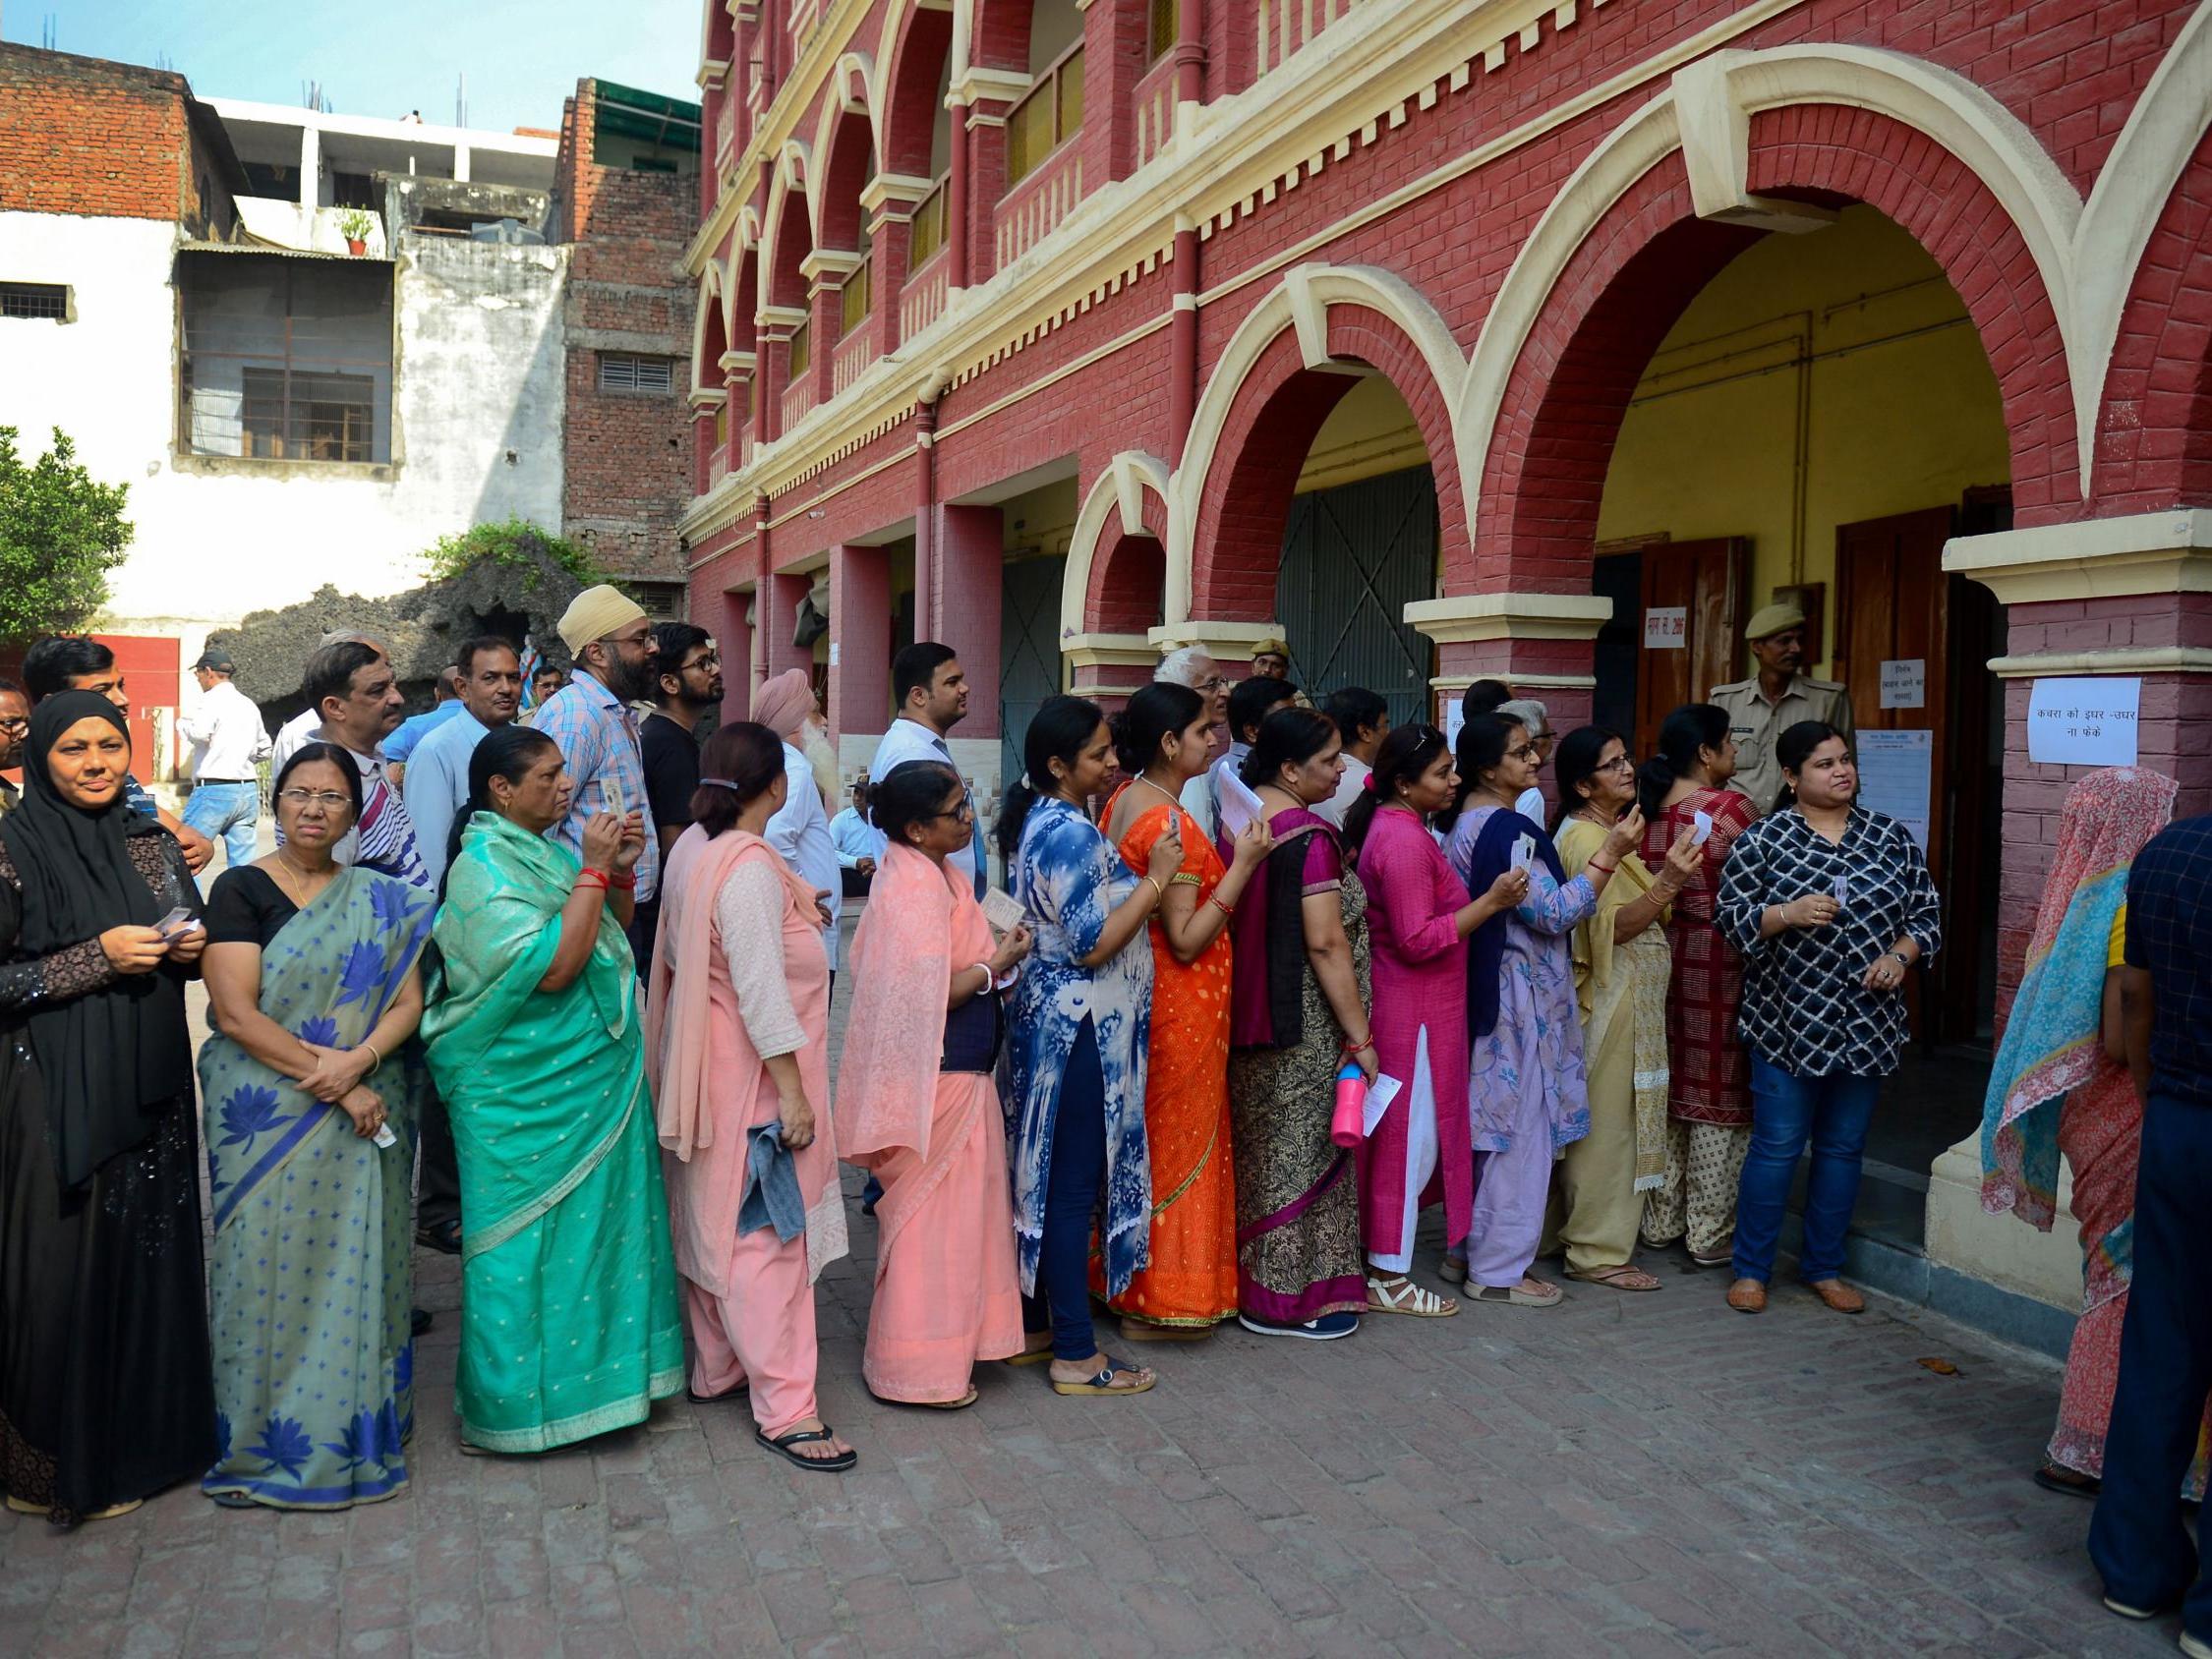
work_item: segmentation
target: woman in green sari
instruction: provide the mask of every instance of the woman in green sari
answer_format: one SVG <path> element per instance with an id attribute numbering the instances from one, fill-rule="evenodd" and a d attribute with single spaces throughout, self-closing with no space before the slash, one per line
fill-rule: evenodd
<path id="1" fill-rule="evenodd" d="M 567 815 L 570 786 L 557 745 L 533 727 L 507 726 L 483 739 L 470 760 L 470 799 L 455 824 L 423 1029 L 432 1072 L 452 1118 L 462 1184 L 463 1325 L 457 1387 L 464 1452 L 536 1453 L 638 1423 L 684 1383 L 680 1314 L 655 1120 L 645 1077 L 633 959 L 624 936 L 644 830 L 638 814 L 595 816 L 583 833 L 583 862 L 544 834 Z"/>
<path id="2" fill-rule="evenodd" d="M 206 1495 L 227 1508 L 341 1509 L 397 1495 L 408 1483 L 405 1444 L 413 1430 L 410 1186 L 414 1150 L 412 1102 L 382 1061 L 415 1031 L 423 1006 L 417 964 L 436 909 L 430 893 L 331 857 L 362 804 L 359 772 L 339 749 L 316 742 L 297 751 L 271 789 L 281 836 L 277 852 L 220 876 L 205 908 L 208 946 L 203 959 L 213 1029 L 200 1056 L 215 1230 L 209 1273 L 219 1459 L 201 1483 Z"/>

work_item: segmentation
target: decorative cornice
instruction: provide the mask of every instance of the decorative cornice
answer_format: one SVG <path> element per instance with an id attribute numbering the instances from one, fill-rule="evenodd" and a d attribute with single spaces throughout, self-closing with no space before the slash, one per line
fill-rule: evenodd
<path id="1" fill-rule="evenodd" d="M 2212 674 L 2212 649 L 2197 647 L 2144 647 L 2045 654 L 2041 653 L 2000 657 L 1987 662 L 1988 669 L 2000 678 L 2012 679 L 2056 676 L 2175 674 Z"/>
<path id="2" fill-rule="evenodd" d="M 986 99 L 1011 103 L 1024 95 L 1034 83 L 1032 78 L 1022 73 L 971 66 L 951 86 L 946 99 L 947 106 L 965 105 L 972 110 L 977 103 Z"/>
<path id="3" fill-rule="evenodd" d="M 1427 682 L 1431 690 L 1443 694 L 1463 692 L 1479 678 L 1504 678 L 1513 690 L 1594 690 L 1597 682 L 1594 675 L 1506 671 L 1502 676 L 1495 674 L 1460 674 L 1434 676 Z"/>
<path id="4" fill-rule="evenodd" d="M 1611 616 L 1611 599 L 1593 595 L 1534 593 L 1486 593 L 1408 602 L 1403 609 L 1403 621 L 1438 644 L 1515 640 L 1593 640 Z"/>
<path id="5" fill-rule="evenodd" d="M 751 373 L 757 367 L 757 355 L 751 352 L 726 351 L 719 359 L 719 365 L 727 374 L 734 372 Z"/>
<path id="6" fill-rule="evenodd" d="M 725 402 L 728 394 L 724 388 L 703 387 L 692 391 L 687 399 L 694 412 L 710 413 Z"/>
<path id="7" fill-rule="evenodd" d="M 804 307 L 771 305 L 758 307 L 755 316 L 756 327 L 764 329 L 778 329 L 788 330 L 808 321 L 812 313 Z"/>
<path id="8" fill-rule="evenodd" d="M 1150 667 L 1159 661 L 1162 652 L 1143 635 L 1093 633 L 1064 637 L 1060 644 L 1061 655 L 1073 667 Z"/>
<path id="9" fill-rule="evenodd" d="M 1149 629 L 1146 638 L 1160 653 L 1191 645 L 1201 646 L 1219 662 L 1250 662 L 1255 646 L 1265 641 L 1282 639 L 1285 631 L 1279 621 L 1248 622 L 1196 618 Z"/>
<path id="10" fill-rule="evenodd" d="M 2189 508 L 2090 520 L 1951 539 L 1945 544 L 1943 569 L 1978 580 L 2006 604 L 2212 591 L 2212 510 Z"/>
<path id="11" fill-rule="evenodd" d="M 874 213 L 895 201 L 910 206 L 920 201 L 934 186 L 935 180 L 893 173 L 879 173 L 870 180 L 860 194 L 859 204 L 863 211 Z"/>
<path id="12" fill-rule="evenodd" d="M 848 275 L 862 263 L 862 257 L 858 252 L 827 249 L 814 249 L 802 258 L 799 265 L 800 275 L 811 283 L 817 282 L 826 274 L 834 274 L 840 277 Z"/>

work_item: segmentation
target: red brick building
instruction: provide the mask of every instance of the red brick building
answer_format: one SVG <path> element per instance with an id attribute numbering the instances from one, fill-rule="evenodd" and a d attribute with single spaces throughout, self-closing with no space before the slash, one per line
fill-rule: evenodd
<path id="1" fill-rule="evenodd" d="M 957 645 L 976 692 L 961 762 L 995 786 L 1001 733 L 1051 688 L 1127 689 L 1170 643 L 1202 641 L 1227 662 L 1284 631 L 1305 684 L 1372 683 L 1410 714 L 1487 674 L 1546 701 L 1562 729 L 1592 716 L 1646 734 L 1671 705 L 1748 672 L 1735 630 L 1777 591 L 1818 608 L 1814 668 L 1850 682 L 1862 731 L 1888 731 L 1884 789 L 1918 805 L 1957 942 L 1928 1002 L 1938 1029 L 1986 1034 L 2000 985 L 2014 979 L 2069 770 L 2027 759 L 2030 684 L 2051 675 L 2140 681 L 2139 756 L 2181 776 L 2183 812 L 2212 811 L 2212 173 L 2200 88 L 2212 70 L 2212 19 L 2182 1 L 1604 3 L 1601 0 L 818 0 L 793 10 L 709 0 L 692 384 L 696 497 L 684 521 L 693 616 L 721 632 L 737 704 L 762 673 L 818 660 L 851 767 L 888 720 L 885 660 L 909 631 Z M 831 634 L 818 649 L 793 646 L 793 612 L 826 578 Z"/>
<path id="2" fill-rule="evenodd" d="M 696 293 L 682 260 L 698 217 L 699 107 L 588 78 L 564 104 L 548 240 L 571 245 L 563 313 L 566 388 L 563 533 L 590 545 L 602 566 L 633 584 L 645 582 L 656 613 L 679 614 L 684 571 L 675 525 L 695 493 L 685 358 Z"/>

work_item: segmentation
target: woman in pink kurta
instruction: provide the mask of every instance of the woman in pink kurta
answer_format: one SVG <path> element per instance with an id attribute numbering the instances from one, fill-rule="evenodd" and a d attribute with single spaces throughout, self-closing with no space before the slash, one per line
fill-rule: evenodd
<path id="1" fill-rule="evenodd" d="M 873 785 L 871 813 L 888 841 L 853 946 L 854 998 L 842 1058 L 837 1103 L 840 1155 L 879 1177 L 877 1268 L 862 1368 L 869 1390 L 883 1400 L 950 1409 L 974 1403 L 973 1363 L 1019 1354 L 1024 1344 L 1003 1121 L 993 1075 L 1000 1040 L 999 988 L 1029 948 L 1025 928 L 997 942 L 964 875 L 946 860 L 970 839 L 973 813 L 963 783 L 949 765 L 918 760 L 897 767 Z"/>
<path id="2" fill-rule="evenodd" d="M 1360 1166 L 1369 1311 L 1437 1317 L 1458 1311 L 1455 1302 L 1415 1285 L 1407 1278 L 1419 1212 L 1441 1195 L 1447 1243 L 1464 1239 L 1471 1226 L 1474 1176 L 1468 1099 L 1467 937 L 1485 919 L 1519 902 L 1528 887 L 1525 872 L 1508 871 L 1478 900 L 1472 900 L 1427 828 L 1430 815 L 1449 804 L 1457 775 L 1442 732 L 1427 724 L 1396 726 L 1383 741 L 1365 791 L 1347 813 L 1346 835 L 1357 849 L 1359 877 L 1367 889 L 1372 949 L 1372 1022 L 1379 1071 L 1404 1085 L 1366 1141 Z"/>
<path id="3" fill-rule="evenodd" d="M 814 1280 L 847 1249 L 827 1086 L 829 972 L 814 890 L 787 870 L 761 834 L 786 790 L 782 740 L 757 723 L 737 722 L 720 728 L 705 749 L 692 825 L 673 846 L 663 876 L 663 902 L 649 996 L 647 1030 L 675 1253 L 696 1358 L 690 1398 L 704 1402 L 750 1394 L 758 1443 L 803 1467 L 831 1472 L 852 1467 L 856 1455 L 817 1415 Z"/>

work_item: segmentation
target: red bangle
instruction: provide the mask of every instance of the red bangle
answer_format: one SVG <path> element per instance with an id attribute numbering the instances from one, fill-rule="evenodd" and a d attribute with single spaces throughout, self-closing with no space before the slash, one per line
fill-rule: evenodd
<path id="1" fill-rule="evenodd" d="M 584 867 L 580 873 L 580 879 L 594 877 L 598 878 L 604 883 L 611 880 L 610 872 L 592 867 Z"/>
<path id="2" fill-rule="evenodd" d="M 574 890 L 584 890 L 588 888 L 595 888 L 604 892 L 608 890 L 609 885 L 608 879 L 604 873 L 588 870 L 581 873 L 576 881 Z"/>
<path id="3" fill-rule="evenodd" d="M 1601 864 L 1593 859 L 1588 867 L 1601 873 L 1610 875 L 1618 866 Z"/>
<path id="4" fill-rule="evenodd" d="M 1206 901 L 1219 909 L 1224 915 L 1233 919 L 1236 913 L 1235 907 L 1220 900 L 1217 893 L 1209 893 Z"/>
<path id="5" fill-rule="evenodd" d="M 609 886 L 614 889 L 628 891 L 634 890 L 636 884 L 636 878 L 633 872 L 616 875 L 611 875 L 607 878 Z"/>

